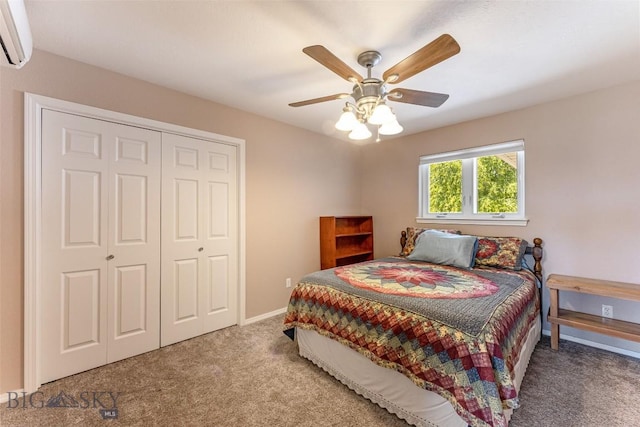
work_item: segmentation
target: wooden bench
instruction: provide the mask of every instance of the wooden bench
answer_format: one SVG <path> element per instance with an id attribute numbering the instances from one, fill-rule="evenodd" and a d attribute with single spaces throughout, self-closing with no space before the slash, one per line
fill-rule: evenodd
<path id="1" fill-rule="evenodd" d="M 559 325 L 569 326 L 616 337 L 640 342 L 640 324 L 583 313 L 559 308 L 559 291 L 576 292 L 636 301 L 640 301 L 640 285 L 627 283 L 552 274 L 548 277 L 546 284 L 550 292 L 550 306 L 548 320 L 551 324 L 551 348 L 558 351 L 559 343 Z"/>

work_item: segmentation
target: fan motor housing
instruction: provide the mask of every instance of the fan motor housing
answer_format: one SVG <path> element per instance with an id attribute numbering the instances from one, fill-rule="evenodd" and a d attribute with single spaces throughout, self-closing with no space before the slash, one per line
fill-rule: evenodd
<path id="1" fill-rule="evenodd" d="M 386 89 L 383 81 L 375 78 L 367 78 L 362 81 L 362 83 L 354 85 L 352 96 L 356 103 L 359 109 L 372 110 L 380 99 L 384 98 L 386 94 Z"/>

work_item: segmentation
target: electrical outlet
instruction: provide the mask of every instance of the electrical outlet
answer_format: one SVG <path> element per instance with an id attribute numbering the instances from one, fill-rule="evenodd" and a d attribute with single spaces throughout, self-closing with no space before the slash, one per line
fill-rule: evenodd
<path id="1" fill-rule="evenodd" d="M 285 286 L 286 288 L 290 288 L 292 285 L 291 278 L 286 278 L 285 282 Z"/>
<path id="2" fill-rule="evenodd" d="M 604 305 L 603 303 L 602 308 L 602 316 L 606 318 L 613 318 L 613 307 L 610 305 Z"/>

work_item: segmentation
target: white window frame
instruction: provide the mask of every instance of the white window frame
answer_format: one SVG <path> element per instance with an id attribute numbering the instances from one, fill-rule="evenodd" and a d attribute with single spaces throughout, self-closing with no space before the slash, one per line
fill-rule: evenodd
<path id="1" fill-rule="evenodd" d="M 527 226 L 528 220 L 525 215 L 525 161 L 524 140 L 518 140 L 451 152 L 421 156 L 419 166 L 419 211 L 416 221 L 420 223 L 453 224 L 467 224 L 480 225 L 485 224 L 498 225 Z M 518 213 L 503 213 L 499 212 L 490 214 L 482 213 L 477 213 L 477 187 L 476 158 L 485 156 L 501 154 L 512 152 L 517 152 L 518 207 Z M 444 162 L 462 159 L 462 213 L 429 213 L 429 164 Z"/>

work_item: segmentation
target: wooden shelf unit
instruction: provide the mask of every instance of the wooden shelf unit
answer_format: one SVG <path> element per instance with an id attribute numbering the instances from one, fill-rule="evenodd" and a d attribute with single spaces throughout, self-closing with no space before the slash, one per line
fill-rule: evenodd
<path id="1" fill-rule="evenodd" d="M 548 278 L 546 283 L 550 293 L 550 304 L 548 320 L 551 324 L 551 343 L 552 349 L 557 350 L 559 346 L 559 326 L 563 325 L 630 340 L 640 342 L 640 324 L 583 313 L 559 308 L 559 291 L 576 292 L 635 301 L 640 301 L 640 285 L 627 283 L 552 274 Z"/>
<path id="2" fill-rule="evenodd" d="M 373 259 L 373 221 L 371 216 L 327 216 L 325 217 L 320 217 L 320 237 L 321 269 L 326 269 L 350 264 Z"/>

